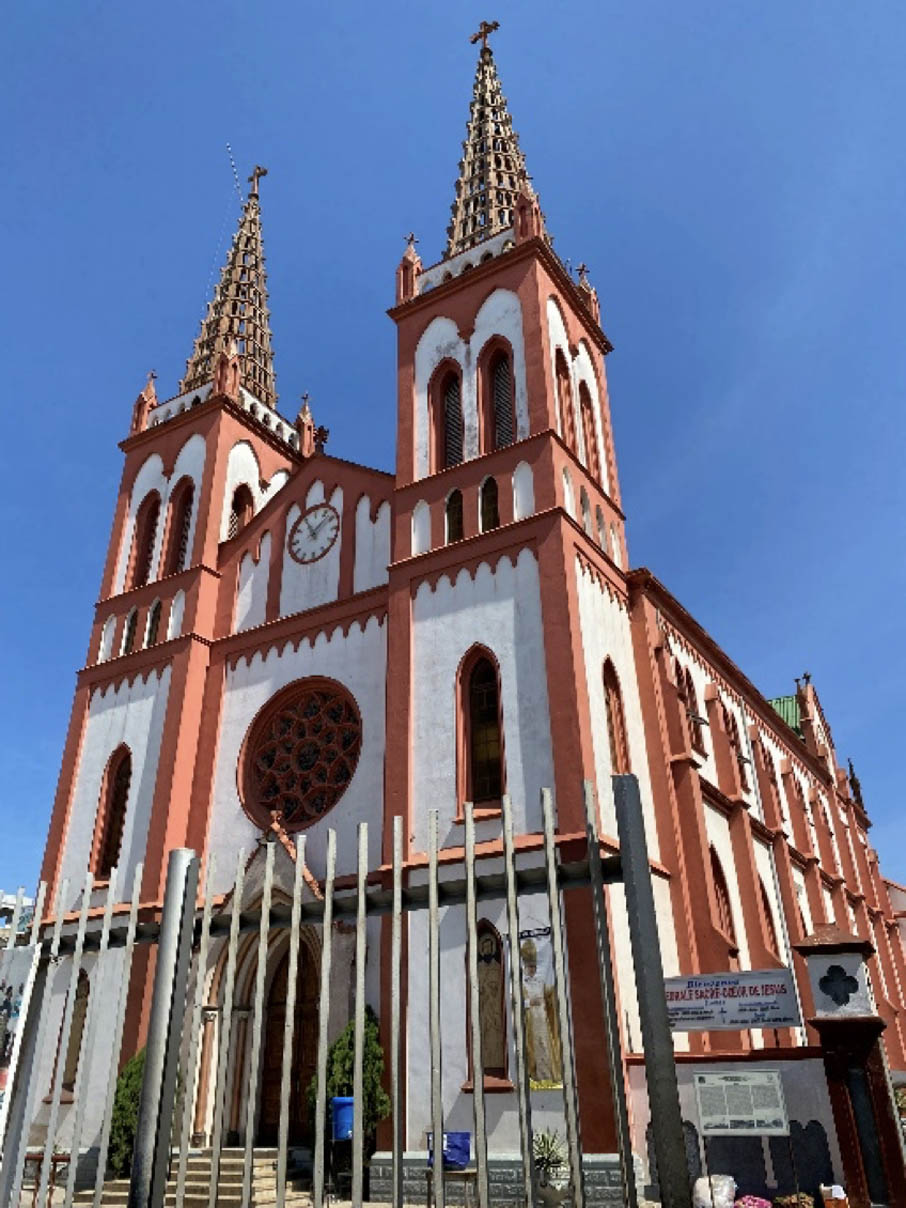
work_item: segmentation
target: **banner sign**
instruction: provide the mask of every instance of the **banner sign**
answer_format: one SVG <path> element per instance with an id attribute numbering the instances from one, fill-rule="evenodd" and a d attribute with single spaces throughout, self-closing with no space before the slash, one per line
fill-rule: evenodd
<path id="1" fill-rule="evenodd" d="M 700 1123 L 700 1132 L 703 1137 L 723 1135 L 788 1135 L 789 1129 L 779 1070 L 757 1070 L 742 1072 L 695 1072 L 693 1078 Z"/>
<path id="2" fill-rule="evenodd" d="M 665 979 L 665 990 L 670 1026 L 673 1031 L 725 1030 L 756 1028 L 798 1027 L 801 1022 L 790 968 L 674 977 Z"/>

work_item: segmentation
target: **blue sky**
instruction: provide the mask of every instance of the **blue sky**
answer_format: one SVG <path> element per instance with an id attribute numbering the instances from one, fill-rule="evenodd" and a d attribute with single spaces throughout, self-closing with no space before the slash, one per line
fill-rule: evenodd
<path id="1" fill-rule="evenodd" d="M 482 18 L 501 20 L 494 46 L 504 88 L 560 256 L 589 263 L 614 351 L 607 363 L 632 563 L 651 567 L 767 695 L 787 693 L 802 670 L 812 671 L 841 756 L 855 759 L 885 870 L 906 882 L 902 780 L 904 539 L 906 164 L 901 116 L 906 109 L 906 9 L 894 1 L 855 6 L 838 0 L 606 3 L 374 4 L 121 3 L 33 1 L 5 8 L 4 353 L 0 443 L 8 519 L 2 530 L 4 691 L 0 694 L 1 888 L 34 884 L 55 788 L 77 668 L 82 664 L 109 534 L 131 406 L 152 366 L 162 395 L 174 393 L 238 211 L 225 143 L 232 143 L 243 181 L 256 161 L 270 168 L 261 196 L 281 407 L 291 417 L 306 389 L 336 455 L 392 468 L 396 347 L 387 309 L 405 232 L 414 227 L 427 263 L 441 253 L 475 64 L 468 36 Z"/>

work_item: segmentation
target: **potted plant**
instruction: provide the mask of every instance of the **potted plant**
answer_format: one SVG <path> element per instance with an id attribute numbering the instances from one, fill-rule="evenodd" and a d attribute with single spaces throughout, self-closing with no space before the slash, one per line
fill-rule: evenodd
<path id="1" fill-rule="evenodd" d="M 553 1130 L 543 1130 L 533 1134 L 532 1141 L 533 1162 L 538 1175 L 538 1194 L 541 1201 L 546 1204 L 558 1204 L 563 1202 L 570 1196 L 572 1191 L 567 1172 L 567 1157 L 565 1145 L 559 1134 Z"/>
<path id="2" fill-rule="evenodd" d="M 815 1203 L 813 1198 L 810 1194 L 800 1191 L 801 1192 L 775 1197 L 773 1201 L 774 1208 L 814 1208 Z"/>

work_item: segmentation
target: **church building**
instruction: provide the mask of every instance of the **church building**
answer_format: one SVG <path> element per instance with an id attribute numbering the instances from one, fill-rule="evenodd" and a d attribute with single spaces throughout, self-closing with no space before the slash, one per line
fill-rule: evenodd
<path id="1" fill-rule="evenodd" d="M 792 1154 L 820 1180 L 898 1190 L 904 1166 L 886 1104 L 891 1079 L 906 1083 L 906 891 L 883 879 L 857 777 L 842 770 L 815 686 L 806 675 L 791 695 L 768 700 L 651 571 L 632 568 L 618 473 L 599 299 L 583 265 L 575 276 L 555 253 L 484 32 L 443 259 L 424 265 L 411 238 L 397 270 L 391 317 L 397 330 L 396 465 L 390 472 L 344 460 L 306 404 L 292 421 L 278 410 L 262 232 L 263 167 L 255 169 L 225 264 L 175 397 L 159 398 L 153 374 L 124 419 L 122 475 L 85 664 L 79 671 L 42 871 L 51 903 L 78 910 L 87 866 L 93 871 L 93 927 L 113 869 L 123 904 L 141 864 L 140 918 L 158 917 L 171 849 L 189 847 L 201 856 L 215 902 L 231 892 L 240 850 L 248 900 L 259 894 L 265 839 L 277 842 L 275 893 L 291 893 L 296 846 L 304 836 L 305 895 L 323 897 L 330 829 L 336 833 L 337 887 L 354 883 L 358 824 L 368 822 L 368 867 L 377 876 L 391 861 L 394 818 L 401 818 L 407 876 L 425 876 L 429 810 L 438 810 L 442 864 L 463 858 L 465 803 L 474 803 L 479 865 L 493 870 L 502 858 L 502 797 L 511 799 L 519 860 L 539 859 L 543 848 L 541 789 L 553 791 L 559 844 L 585 837 L 584 781 L 594 786 L 605 853 L 619 849 L 611 775 L 632 772 L 640 785 L 665 975 L 792 968 L 802 1023 L 784 1028 L 675 1032 L 677 1072 L 691 1163 L 749 1170 L 753 1187 L 788 1185 Z M 544 893 L 520 901 L 520 952 L 507 944 L 505 901 L 479 903 L 482 1050 L 490 1156 L 519 1149 L 507 962 L 521 960 L 534 1127 L 562 1129 L 562 1067 L 575 1065 L 583 1150 L 616 1169 L 617 1134 L 607 1069 L 590 894 L 562 897 L 572 1002 L 572 1053 L 550 1008 L 550 929 Z M 241 1144 L 253 1118 L 256 1144 L 274 1145 L 278 1129 L 280 1054 L 288 993 L 289 935 L 269 948 L 257 1103 L 246 1104 L 251 1049 L 246 1024 L 257 967 L 254 944 L 241 950 L 231 1002 L 224 1002 L 223 956 L 214 944 L 196 1069 L 190 1072 L 194 1143 L 211 1144 L 218 1030 L 231 1012 L 236 1066 L 225 1128 Z M 705 1154 L 695 1106 L 693 1072 L 780 1070 L 792 1139 L 713 1137 Z M 639 1185 L 656 1191 L 640 1020 L 622 887 L 608 889 L 625 1084 Z M 473 1128 L 465 923 L 451 911 L 442 924 L 443 1098 L 447 1128 Z M 430 1122 L 426 919 L 415 912 L 406 920 L 404 978 L 405 1150 L 425 1151 Z M 815 952 L 862 955 L 876 1028 L 860 1065 L 821 1016 L 809 970 Z M 320 952 L 317 928 L 304 929 L 298 956 L 290 1143 L 304 1144 L 311 1128 L 306 1091 L 315 1068 Z M 84 1144 L 93 1144 L 112 1055 L 77 1043 L 66 1051 L 68 1085 L 78 1076 L 88 1099 Z M 144 947 L 131 969 L 121 1064 L 145 1044 L 154 967 Z M 369 917 L 365 992 L 382 1025 L 390 1013 L 389 929 Z M 347 1024 L 355 975 L 353 933 L 335 922 L 330 1038 Z M 112 995 L 86 954 L 79 984 L 83 1000 Z M 875 1104 L 872 1157 L 853 1100 L 859 1093 Z M 50 1085 L 58 1055 L 46 1051 L 37 1077 Z M 51 1004 L 62 1020 L 67 990 L 62 973 Z M 38 1141 L 49 1111 L 39 1100 L 32 1126 Z M 61 1145 L 74 1112 L 63 1093 Z"/>

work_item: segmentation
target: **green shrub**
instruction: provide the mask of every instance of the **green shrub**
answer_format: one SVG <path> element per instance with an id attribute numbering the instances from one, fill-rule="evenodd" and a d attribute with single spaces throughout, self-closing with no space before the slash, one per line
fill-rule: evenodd
<path id="1" fill-rule="evenodd" d="M 120 1072 L 117 1082 L 112 1115 L 108 1159 L 108 1166 L 111 1174 L 119 1179 L 130 1175 L 146 1052 L 143 1048 L 129 1060 Z"/>
<path id="2" fill-rule="evenodd" d="M 383 1088 L 384 1058 L 379 1038 L 378 1018 L 372 1008 L 366 1004 L 363 1055 L 363 1124 L 366 1138 L 372 1137 L 379 1122 L 389 1115 L 392 1102 Z M 336 1096 L 351 1096 L 353 1092 L 354 1048 L 354 1019 L 347 1025 L 328 1050 L 326 1095 L 328 1130 L 330 1119 L 330 1100 Z M 315 1119 L 317 1088 L 317 1074 L 308 1087 L 311 1120 Z"/>

